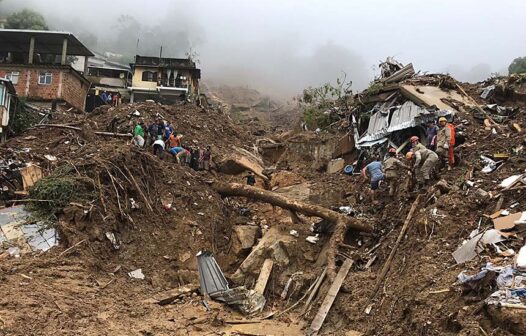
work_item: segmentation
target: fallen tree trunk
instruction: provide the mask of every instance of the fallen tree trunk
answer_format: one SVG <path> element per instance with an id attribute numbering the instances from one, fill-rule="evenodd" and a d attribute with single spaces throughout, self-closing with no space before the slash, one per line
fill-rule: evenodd
<path id="1" fill-rule="evenodd" d="M 236 183 L 231 183 L 213 182 L 212 186 L 217 192 L 223 196 L 239 196 L 253 199 L 268 203 L 286 209 L 305 214 L 305 215 L 319 217 L 335 223 L 340 222 L 344 223 L 348 227 L 359 231 L 372 232 L 372 227 L 357 220 L 321 206 L 310 204 L 304 202 L 293 200 L 273 192 L 258 188 Z"/>
<path id="2" fill-rule="evenodd" d="M 82 131 L 83 130 L 79 127 L 72 126 L 68 125 L 58 124 L 40 124 L 38 125 L 33 126 L 36 127 L 47 127 L 56 128 L 69 129 L 78 131 Z M 110 132 L 94 131 L 94 134 L 99 135 L 106 136 L 123 137 L 132 138 L 133 136 L 132 134 L 126 133 L 114 133 Z"/>
<path id="3" fill-rule="evenodd" d="M 360 231 L 371 232 L 372 227 L 355 219 L 323 207 L 287 198 L 273 192 L 246 185 L 235 183 L 226 183 L 214 181 L 210 186 L 223 196 L 236 196 L 245 197 L 268 203 L 279 207 L 304 214 L 308 216 L 313 216 L 325 219 L 335 224 L 333 233 L 329 241 L 329 252 L 327 256 L 328 270 L 328 275 L 332 280 L 335 276 L 335 267 L 336 255 L 339 244 L 343 242 L 344 236 L 349 228 Z"/>

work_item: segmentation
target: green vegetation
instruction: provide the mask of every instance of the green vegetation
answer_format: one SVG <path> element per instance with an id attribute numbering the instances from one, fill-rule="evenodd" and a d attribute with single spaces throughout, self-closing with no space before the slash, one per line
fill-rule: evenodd
<path id="1" fill-rule="evenodd" d="M 315 88 L 311 87 L 304 89 L 302 95 L 299 97 L 298 102 L 299 106 L 303 113 L 303 118 L 305 122 L 310 129 L 321 128 L 325 128 L 335 121 L 336 121 L 334 113 L 325 113 L 330 109 L 337 106 L 338 102 L 345 99 L 346 96 L 352 93 L 351 89 L 352 83 L 351 81 L 346 81 L 346 77 L 344 73 L 344 77 L 336 79 L 336 86 L 334 86 L 330 83 L 326 83 L 320 87 Z"/>
<path id="2" fill-rule="evenodd" d="M 26 106 L 26 98 L 20 98 L 15 109 L 11 113 L 9 124 L 9 128 L 12 135 L 19 135 L 27 129 L 38 123 L 40 117 L 38 114 L 29 112 Z"/>
<path id="3" fill-rule="evenodd" d="M 9 29 L 21 29 L 44 30 L 49 30 L 48 26 L 43 16 L 37 12 L 29 9 L 23 9 L 22 11 L 16 12 L 8 16 L 7 18 L 5 27 Z"/>
<path id="4" fill-rule="evenodd" d="M 383 85 L 382 84 L 378 82 L 372 81 L 366 91 L 367 95 L 369 96 L 373 96 L 379 93 Z"/>
<path id="5" fill-rule="evenodd" d="M 75 174 L 75 168 L 70 165 L 64 165 L 59 167 L 50 175 L 39 180 L 29 191 L 30 199 L 39 201 L 31 202 L 28 209 L 32 212 L 33 219 L 37 221 L 43 221 L 49 224 L 57 221 L 57 214 L 71 202 L 81 202 L 87 200 L 93 199 L 95 196 L 93 184 L 90 180 L 84 177 L 80 177 Z"/>
<path id="6" fill-rule="evenodd" d="M 526 73 L 526 55 L 525 57 L 521 57 L 514 59 L 512 63 L 509 65 L 508 70 L 510 75 L 516 73 Z"/>

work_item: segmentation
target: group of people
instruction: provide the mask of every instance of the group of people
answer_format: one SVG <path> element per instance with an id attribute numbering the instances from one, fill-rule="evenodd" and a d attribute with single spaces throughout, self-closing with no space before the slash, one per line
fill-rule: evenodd
<path id="1" fill-rule="evenodd" d="M 133 144 L 141 148 L 148 147 L 152 147 L 153 154 L 163 160 L 165 151 L 171 155 L 175 161 L 182 165 L 188 165 L 195 170 L 210 170 L 211 161 L 212 159 L 211 146 L 206 146 L 206 148 L 201 148 L 197 146 L 186 146 L 182 144 L 183 135 L 177 133 L 171 123 L 156 116 L 148 126 L 142 118 L 139 122 L 133 122 Z"/>
<path id="2" fill-rule="evenodd" d="M 103 102 L 112 106 L 117 106 L 121 105 L 122 101 L 122 97 L 120 93 L 112 93 L 104 91 L 100 94 L 100 98 Z"/>
<path id="3" fill-rule="evenodd" d="M 363 170 L 363 175 L 369 177 L 373 203 L 377 203 L 375 194 L 379 187 L 381 181 L 385 181 L 389 187 L 389 196 L 394 197 L 397 192 L 399 181 L 400 173 L 405 170 L 410 171 L 417 181 L 417 188 L 420 190 L 430 185 L 433 173 L 438 171 L 440 163 L 447 165 L 447 169 L 451 170 L 455 162 L 454 156 L 455 136 L 455 126 L 448 122 L 445 117 L 439 118 L 438 126 L 431 122 L 427 125 L 426 133 L 427 147 L 422 144 L 418 136 L 413 136 L 410 138 L 411 148 L 405 156 L 408 161 L 407 165 L 397 158 L 397 150 L 393 148 L 388 149 L 388 157 L 383 162 L 377 159 L 373 159 Z"/>

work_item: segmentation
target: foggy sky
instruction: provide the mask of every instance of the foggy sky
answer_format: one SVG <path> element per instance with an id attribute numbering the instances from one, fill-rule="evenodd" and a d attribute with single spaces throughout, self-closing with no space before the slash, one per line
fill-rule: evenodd
<path id="1" fill-rule="evenodd" d="M 8 12 L 26 7 L 39 11 L 45 16 L 51 29 L 71 31 L 94 50 L 135 53 L 139 41 L 138 54 L 157 56 L 162 43 L 164 56 L 182 56 L 191 48 L 198 53 L 204 80 L 233 85 L 242 85 L 284 97 L 299 93 L 303 88 L 322 84 L 346 73 L 353 82 L 353 89 L 364 89 L 377 73 L 377 64 L 388 56 L 394 56 L 403 63 L 413 62 L 417 69 L 427 72 L 449 72 L 459 80 L 476 81 L 485 79 L 493 72 L 507 73 L 507 67 L 515 57 L 526 56 L 526 31 L 523 23 L 526 1 L 518 0 L 389 0 L 207 0 L 109 0 L 3 0 L 0 6 L 2 16 Z M 116 20 L 122 15 L 130 15 L 123 25 Z M 120 35 L 118 27 L 131 27 Z"/>

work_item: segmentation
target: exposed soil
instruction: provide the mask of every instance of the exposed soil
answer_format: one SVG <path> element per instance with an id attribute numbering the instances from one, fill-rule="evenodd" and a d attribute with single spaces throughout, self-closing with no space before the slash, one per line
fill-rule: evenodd
<path id="1" fill-rule="evenodd" d="M 330 227 L 315 245 L 305 241 L 317 219 L 299 215 L 299 222 L 288 211 L 238 198 L 222 198 L 207 182 L 216 179 L 225 182 L 243 182 L 243 174 L 232 176 L 216 172 L 194 171 L 167 158 L 160 160 L 147 149 L 134 148 L 126 138 L 108 138 L 92 134 L 96 130 L 106 131 L 116 115 L 122 122 L 113 131 L 129 132 L 129 113 L 138 110 L 148 123 L 158 112 L 171 122 L 190 146 L 211 145 L 215 163 L 237 146 L 251 151 L 256 140 L 253 127 L 233 122 L 225 114 L 188 105 L 169 106 L 148 103 L 98 109 L 89 115 L 58 114 L 49 122 L 79 126 L 83 131 L 41 127 L 32 129 L 0 147 L 1 157 L 36 163 L 49 175 L 65 164 L 71 168 L 70 176 L 84 180 L 92 198 L 78 200 L 61 211 L 57 225 L 62 244 L 44 253 L 27 253 L 16 259 L 0 253 L 0 335 L 300 335 L 305 333 L 331 284 L 326 279 L 309 310 L 302 315 L 303 303 L 287 314 L 249 324 L 233 324 L 245 317 L 223 304 L 208 300 L 209 312 L 202 303 L 203 297 L 195 292 L 164 306 L 151 302 L 152 297 L 167 290 L 184 286 L 198 287 L 198 279 L 195 254 L 201 250 L 211 250 L 229 279 L 250 251 L 232 252 L 233 226 L 253 225 L 285 242 L 288 261 L 276 266 L 266 291 L 267 305 L 259 317 L 287 308 L 300 299 L 324 267 Z M 503 209 L 515 203 L 518 212 L 526 208 L 524 189 L 502 191 L 498 185 L 504 178 L 525 172 L 524 133 L 515 132 L 506 124 L 496 128 L 496 134 L 482 125 L 466 107 L 457 117 L 455 123 L 464 125 L 467 142 L 455 150 L 461 160 L 452 171 L 441 171 L 440 178 L 447 182 L 448 189 L 438 193 L 430 188 L 395 256 L 389 272 L 377 295 L 371 300 L 372 291 L 416 195 L 407 191 L 404 180 L 400 180 L 401 192 L 395 199 L 389 199 L 384 185 L 381 190 L 379 206 L 372 207 L 367 194 L 367 181 L 356 175 L 326 174 L 323 169 L 330 149 L 341 134 L 308 134 L 273 136 L 288 145 L 279 161 L 266 163 L 277 166 L 269 185 L 278 193 L 330 208 L 351 206 L 357 219 L 375 226 L 372 235 L 349 231 L 339 249 L 341 260 L 350 256 L 354 263 L 321 330 L 325 335 L 356 335 L 355 331 L 370 335 L 526 335 L 526 314 L 519 310 L 501 309 L 484 305 L 484 300 L 494 289 L 491 282 L 470 290 L 454 283 L 463 269 L 474 275 L 488 260 L 497 265 L 513 264 L 513 258 L 499 256 L 489 249 L 467 264 L 457 265 L 451 254 L 474 229 L 493 228 L 491 221 L 482 215 L 494 213 L 496 199 L 479 196 L 477 189 L 504 195 Z M 480 155 L 492 155 L 496 153 L 510 154 L 509 159 L 497 170 L 488 174 L 481 172 Z M 512 120 L 526 128 L 525 102 L 513 96 L 497 96 L 500 105 L 520 108 Z M 464 86 L 480 103 L 487 103 L 479 98 L 483 84 Z M 522 243 L 522 234 L 518 233 L 506 243 L 517 252 Z M 286 300 L 279 298 L 286 282 L 296 272 Z M 145 280 L 132 279 L 126 273 L 142 268 Z M 467 188 L 464 177 L 472 167 L 475 185 Z M 252 285 L 258 274 L 249 274 L 237 284 Z M 114 233 L 120 243 L 117 251 L 106 236 L 107 232 Z M 45 154 L 57 156 L 57 163 L 45 159 Z M 138 203 L 140 208 L 133 209 L 131 199 Z M 366 263 L 374 257 L 375 261 L 367 268 Z M 289 234 L 293 228 L 299 237 Z"/>

